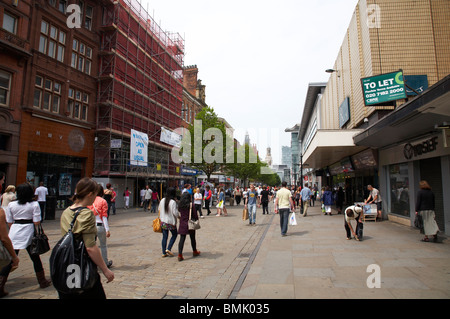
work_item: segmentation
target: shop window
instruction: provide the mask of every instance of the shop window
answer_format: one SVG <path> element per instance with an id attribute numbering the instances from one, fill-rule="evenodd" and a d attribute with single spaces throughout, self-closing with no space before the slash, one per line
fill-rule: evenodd
<path id="1" fill-rule="evenodd" d="M 11 74 L 7 72 L 0 70 L 0 105 L 8 106 L 9 104 L 10 89 L 11 83 Z"/>
<path id="2" fill-rule="evenodd" d="M 390 211 L 391 213 L 409 217 L 410 215 L 410 199 L 409 186 L 408 167 L 408 163 L 398 164 L 389 166 L 390 192 Z"/>
<path id="3" fill-rule="evenodd" d="M 6 12 L 5 11 L 3 18 L 3 29 L 4 29 L 9 32 L 15 34 L 17 33 L 17 18 L 14 16 Z"/>

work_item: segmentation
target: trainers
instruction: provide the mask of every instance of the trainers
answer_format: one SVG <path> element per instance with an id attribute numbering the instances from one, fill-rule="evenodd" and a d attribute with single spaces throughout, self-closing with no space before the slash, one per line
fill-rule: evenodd
<path id="1" fill-rule="evenodd" d="M 167 249 L 166 251 L 166 255 L 173 256 L 174 256 L 174 255 L 171 251 Z"/>

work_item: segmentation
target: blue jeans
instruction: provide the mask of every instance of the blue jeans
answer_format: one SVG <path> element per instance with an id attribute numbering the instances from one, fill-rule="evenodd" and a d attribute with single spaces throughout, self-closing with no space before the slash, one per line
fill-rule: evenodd
<path id="1" fill-rule="evenodd" d="M 167 249 L 171 251 L 172 248 L 176 240 L 177 236 L 177 230 L 176 228 L 172 230 L 170 230 L 172 236 L 171 237 L 168 248 L 167 246 L 167 242 L 169 231 L 168 229 L 162 229 L 163 238 L 162 239 L 162 254 L 165 254 Z"/>
<path id="2" fill-rule="evenodd" d="M 249 222 L 250 224 L 254 224 L 256 220 L 256 203 L 254 204 L 248 204 L 249 216 Z"/>
<path id="3" fill-rule="evenodd" d="M 279 209 L 280 221 L 281 233 L 282 235 L 286 235 L 288 229 L 288 225 L 290 209 L 288 208 L 282 208 L 284 209 Z"/>

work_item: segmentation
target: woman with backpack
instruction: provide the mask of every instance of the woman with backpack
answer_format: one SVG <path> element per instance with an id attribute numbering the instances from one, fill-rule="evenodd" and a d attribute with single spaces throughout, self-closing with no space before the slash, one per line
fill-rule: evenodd
<path id="1" fill-rule="evenodd" d="M 96 224 L 96 219 L 92 211 L 87 207 L 93 205 L 98 193 L 98 184 L 93 180 L 87 177 L 82 179 L 77 183 L 74 196 L 72 198 L 73 204 L 62 213 L 60 222 L 61 228 L 61 232 L 64 236 L 71 227 L 70 225 L 78 210 L 80 212 L 73 226 L 72 231 L 75 237 L 83 240 L 87 253 L 91 259 L 100 269 L 109 282 L 113 281 L 114 277 L 114 273 L 108 268 L 104 261 L 99 248 L 96 244 L 97 229 Z M 96 273 L 97 279 L 95 285 L 90 289 L 77 294 L 66 293 L 58 291 L 59 299 L 107 299 L 100 279 L 100 275 Z"/>

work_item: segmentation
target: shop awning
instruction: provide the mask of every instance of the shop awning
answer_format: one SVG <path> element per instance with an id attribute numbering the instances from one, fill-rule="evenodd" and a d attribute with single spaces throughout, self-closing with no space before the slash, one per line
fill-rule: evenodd
<path id="1" fill-rule="evenodd" d="M 449 75 L 431 87 L 422 94 L 409 101 L 402 106 L 354 137 L 355 145 L 379 148 L 398 143 L 415 138 L 419 136 L 438 131 L 434 126 L 441 125 L 445 122 L 450 123 L 450 75 Z"/>
<path id="2" fill-rule="evenodd" d="M 361 130 L 318 130 L 315 135 L 303 156 L 303 163 L 306 168 L 315 168 L 317 169 L 324 168 L 341 160 L 346 157 L 351 156 L 367 148 L 364 146 L 357 146 L 354 144 L 353 137 L 363 131 Z"/>

